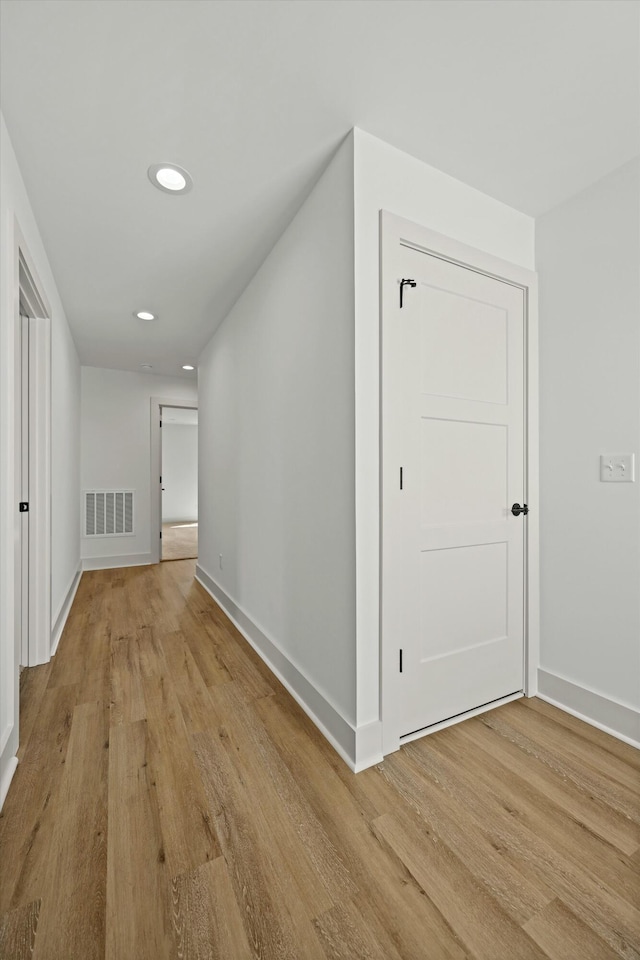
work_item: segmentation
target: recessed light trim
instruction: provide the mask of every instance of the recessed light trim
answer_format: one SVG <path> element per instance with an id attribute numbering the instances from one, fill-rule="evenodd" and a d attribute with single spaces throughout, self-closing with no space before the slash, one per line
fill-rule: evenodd
<path id="1" fill-rule="evenodd" d="M 142 363 L 141 365 L 140 363 L 140 368 L 144 370 L 149 370 L 154 369 L 152 365 L 148 363 Z"/>
<path id="2" fill-rule="evenodd" d="M 184 168 L 172 163 L 161 163 L 151 165 L 148 170 L 148 177 L 153 185 L 164 192 L 175 195 L 187 193 L 192 189 L 193 181 L 189 173 Z"/>
<path id="3" fill-rule="evenodd" d="M 151 321 L 157 319 L 156 315 L 155 315 L 149 311 L 139 311 L 134 313 L 134 316 L 139 319 L 145 321 Z"/>
<path id="4" fill-rule="evenodd" d="M 189 364 L 186 364 L 182 366 L 182 369 L 188 371 L 192 371 L 196 368 L 194 366 Z"/>

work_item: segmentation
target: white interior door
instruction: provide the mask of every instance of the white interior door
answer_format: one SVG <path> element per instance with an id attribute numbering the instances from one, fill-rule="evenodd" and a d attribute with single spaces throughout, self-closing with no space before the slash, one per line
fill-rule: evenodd
<path id="1" fill-rule="evenodd" d="M 386 669 L 395 671 L 395 725 L 399 739 L 524 689 L 524 514 L 514 516 L 511 505 L 524 503 L 525 484 L 524 325 L 524 290 L 520 287 L 399 243 L 392 263 L 386 265 L 387 298 L 396 297 L 396 309 L 386 301 L 383 329 L 383 622 L 385 648 L 397 646 L 397 657 L 387 658 Z M 400 309 L 400 280 L 415 280 L 415 286 L 404 285 Z"/>
<path id="2" fill-rule="evenodd" d="M 15 547 L 15 597 L 17 644 L 19 650 L 21 666 L 29 666 L 29 512 L 23 508 L 29 503 L 29 319 L 21 315 L 17 319 L 15 363 L 16 383 L 15 405 L 16 415 L 16 462 L 17 524 Z"/>

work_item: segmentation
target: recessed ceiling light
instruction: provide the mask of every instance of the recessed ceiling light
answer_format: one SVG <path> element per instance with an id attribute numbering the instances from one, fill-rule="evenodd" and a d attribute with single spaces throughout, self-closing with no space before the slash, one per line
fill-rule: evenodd
<path id="1" fill-rule="evenodd" d="M 140 365 L 141 369 L 146 370 L 150 370 L 153 368 L 151 364 L 145 363 L 144 363 Z"/>
<path id="2" fill-rule="evenodd" d="M 188 371 L 192 371 L 196 368 L 192 365 L 186 364 L 182 366 L 182 369 Z"/>
<path id="3" fill-rule="evenodd" d="M 155 320 L 156 316 L 152 313 L 148 311 L 139 311 L 134 314 L 134 316 L 142 320 L 147 321 Z"/>
<path id="4" fill-rule="evenodd" d="M 148 176 L 153 185 L 159 189 L 169 193 L 175 194 L 186 193 L 192 188 L 193 182 L 189 173 L 183 168 L 177 165 L 168 163 L 152 164 L 148 170 Z"/>

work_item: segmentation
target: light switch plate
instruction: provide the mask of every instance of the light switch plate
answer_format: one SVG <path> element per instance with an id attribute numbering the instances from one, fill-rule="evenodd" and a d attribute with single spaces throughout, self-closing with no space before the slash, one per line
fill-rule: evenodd
<path id="1" fill-rule="evenodd" d="M 608 454 L 600 456 L 600 480 L 603 482 L 631 482 L 635 481 L 635 455 L 631 453 L 623 454 Z"/>

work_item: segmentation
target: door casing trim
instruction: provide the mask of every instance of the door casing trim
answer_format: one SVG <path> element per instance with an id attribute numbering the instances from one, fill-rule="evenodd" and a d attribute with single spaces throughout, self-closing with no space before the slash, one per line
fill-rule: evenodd
<path id="1" fill-rule="evenodd" d="M 528 697 L 536 696 L 540 635 L 539 600 L 539 379 L 538 356 L 538 276 L 534 272 L 383 210 L 380 214 L 380 345 L 380 440 L 382 445 L 384 386 L 382 378 L 382 338 L 385 320 L 385 291 L 395 279 L 387 275 L 391 252 L 397 250 L 398 245 L 408 247 L 518 287 L 524 291 L 525 329 L 524 385 L 525 395 L 525 487 L 526 501 L 530 508 L 525 538 L 524 583 L 524 694 Z M 385 590 L 383 545 L 384 511 L 383 460 L 380 456 L 380 709 L 384 756 L 400 748 L 400 731 L 394 727 L 393 685 L 389 681 L 389 671 L 394 661 L 388 649 L 391 639 L 386 635 L 384 605 Z M 429 728 L 429 733 L 448 724 L 444 721 Z"/>

